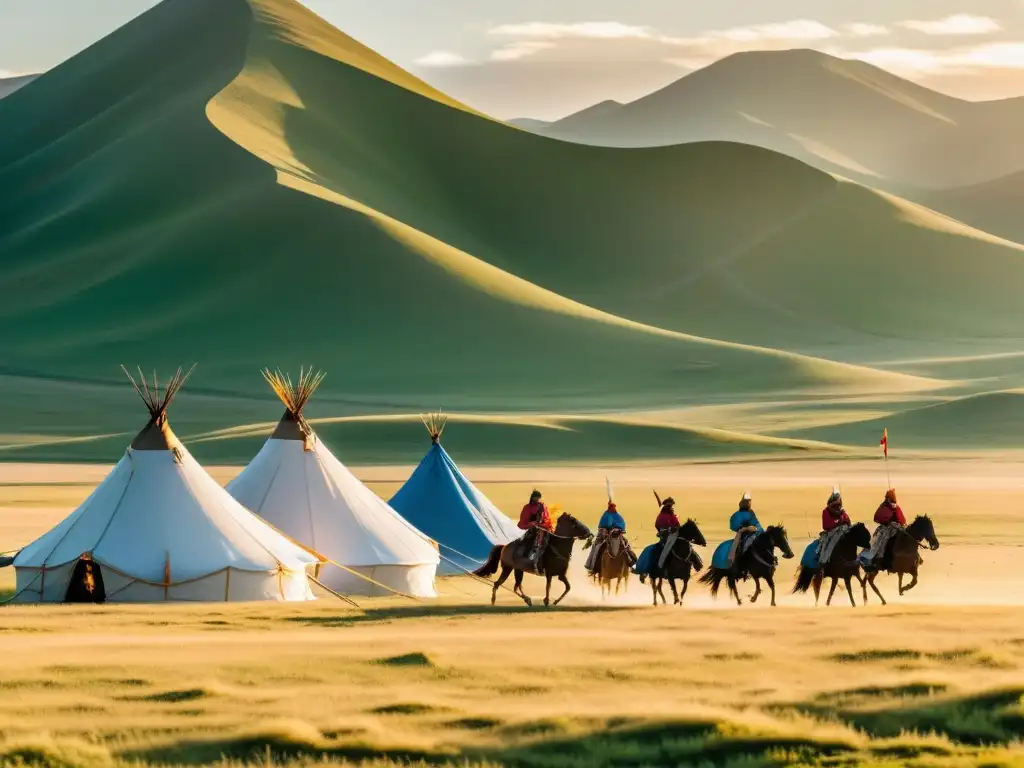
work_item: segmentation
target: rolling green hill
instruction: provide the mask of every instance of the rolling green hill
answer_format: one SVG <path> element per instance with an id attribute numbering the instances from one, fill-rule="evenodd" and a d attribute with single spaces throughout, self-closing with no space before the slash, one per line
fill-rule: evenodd
<path id="1" fill-rule="evenodd" d="M 982 103 L 964 101 L 931 91 L 864 62 L 844 60 L 811 50 L 746 52 L 725 58 L 645 97 L 615 109 L 585 110 L 541 129 L 547 135 L 608 146 L 635 147 L 713 140 L 730 140 L 774 149 L 829 171 L 897 192 L 923 187 L 952 187 L 983 182 L 1024 167 L 1024 152 L 1017 138 L 1024 130 L 1024 98 Z"/>
<path id="2" fill-rule="evenodd" d="M 876 397 L 896 401 L 913 392 L 956 389 L 960 383 L 904 373 L 898 361 L 912 351 L 951 355 L 982 348 L 993 354 L 1017 349 L 1023 312 L 1014 287 L 1024 275 L 1024 249 L 764 149 L 721 143 L 629 150 L 582 146 L 540 137 L 479 115 L 393 65 L 290 0 L 168 0 L 0 104 L 0 340 L 0 458 L 112 458 L 141 417 L 120 380 L 119 363 L 166 368 L 195 360 L 200 366 L 174 413 L 175 428 L 205 459 L 244 460 L 259 440 L 236 427 L 276 420 L 278 408 L 258 375 L 259 367 L 315 364 L 329 370 L 314 416 L 374 418 L 328 429 L 356 443 L 346 454 L 381 461 L 409 456 L 383 418 L 430 408 L 485 414 L 501 428 L 477 428 L 470 459 L 567 458 L 676 457 L 811 450 L 783 440 L 643 423 L 630 412 L 693 405 Z M 508 422 L 508 414 L 562 414 L 541 427 Z M 565 439 L 564 420 L 579 420 Z"/>
<path id="3" fill-rule="evenodd" d="M 850 445 L 869 445 L 873 439 L 876 443 L 884 428 L 899 436 L 900 446 L 908 449 L 944 451 L 993 451 L 1021 448 L 1024 431 L 1024 391 L 1012 390 L 974 395 L 894 413 L 886 417 L 823 428 L 796 431 L 791 436 L 804 440 L 817 440 Z"/>
<path id="4" fill-rule="evenodd" d="M 973 226 L 1018 242 L 1024 242 L 1024 170 L 977 185 L 927 193 L 921 196 L 922 202 L 947 213 Z"/>

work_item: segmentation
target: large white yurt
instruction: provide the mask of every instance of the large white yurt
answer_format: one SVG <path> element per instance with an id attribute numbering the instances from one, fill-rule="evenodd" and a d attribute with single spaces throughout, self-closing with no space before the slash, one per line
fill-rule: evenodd
<path id="1" fill-rule="evenodd" d="M 235 498 L 283 533 L 332 560 L 321 568 L 318 579 L 327 587 L 342 594 L 380 596 L 398 592 L 417 597 L 435 597 L 434 577 L 440 560 L 436 544 L 403 519 L 389 505 L 354 476 L 321 441 L 303 416 L 303 408 L 324 377 L 311 371 L 302 371 L 296 384 L 279 372 L 264 371 L 264 376 L 286 407 L 283 417 L 257 456 L 226 488 Z"/>
<path id="2" fill-rule="evenodd" d="M 195 460 L 170 430 L 166 410 L 188 376 L 179 369 L 162 393 L 155 379 L 151 386 L 140 373 L 139 382 L 128 375 L 149 410 L 149 420 L 112 471 L 81 506 L 57 526 L 19 552 L 14 559 L 17 586 L 14 602 L 300 601 L 314 599 L 309 582 L 310 573 L 320 561 L 316 555 L 281 534 L 240 505 Z"/>

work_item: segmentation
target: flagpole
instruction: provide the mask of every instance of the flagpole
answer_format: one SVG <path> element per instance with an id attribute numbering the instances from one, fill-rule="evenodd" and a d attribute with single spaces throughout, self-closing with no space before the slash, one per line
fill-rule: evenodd
<path id="1" fill-rule="evenodd" d="M 884 462 L 887 479 L 887 491 L 892 488 L 890 469 L 888 463 L 888 441 L 887 428 L 883 432 L 883 438 L 881 442 L 883 449 Z"/>

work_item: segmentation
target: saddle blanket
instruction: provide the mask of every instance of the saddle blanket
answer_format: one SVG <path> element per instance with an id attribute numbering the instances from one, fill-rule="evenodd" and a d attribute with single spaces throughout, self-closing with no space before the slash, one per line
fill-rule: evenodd
<path id="1" fill-rule="evenodd" d="M 651 569 L 654 564 L 653 560 L 656 544 L 651 544 L 644 548 L 639 557 L 634 569 L 636 574 L 651 575 Z"/>
<path id="2" fill-rule="evenodd" d="M 732 538 L 723 542 L 715 549 L 711 562 L 712 567 L 719 570 L 729 570 L 729 565 L 728 558 L 730 549 L 733 543 Z"/>
<path id="3" fill-rule="evenodd" d="M 865 568 L 869 568 L 879 565 L 885 565 L 884 560 L 891 558 L 885 556 L 889 555 L 890 543 L 901 530 L 894 525 L 884 525 L 878 527 L 873 535 L 870 548 L 861 554 L 858 559 Z"/>
<path id="4" fill-rule="evenodd" d="M 805 549 L 800 562 L 801 567 L 817 571 L 820 567 L 820 561 L 819 557 L 820 545 L 819 541 L 816 540 L 809 543 Z"/>

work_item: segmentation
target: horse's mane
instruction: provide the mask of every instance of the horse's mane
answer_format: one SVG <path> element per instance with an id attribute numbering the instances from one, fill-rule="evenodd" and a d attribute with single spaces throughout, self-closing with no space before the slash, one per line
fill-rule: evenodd
<path id="1" fill-rule="evenodd" d="M 788 535 L 785 526 L 781 524 L 777 524 L 775 525 L 770 525 L 765 529 L 765 533 L 771 530 L 776 530 L 780 532 L 788 538 Z"/>

